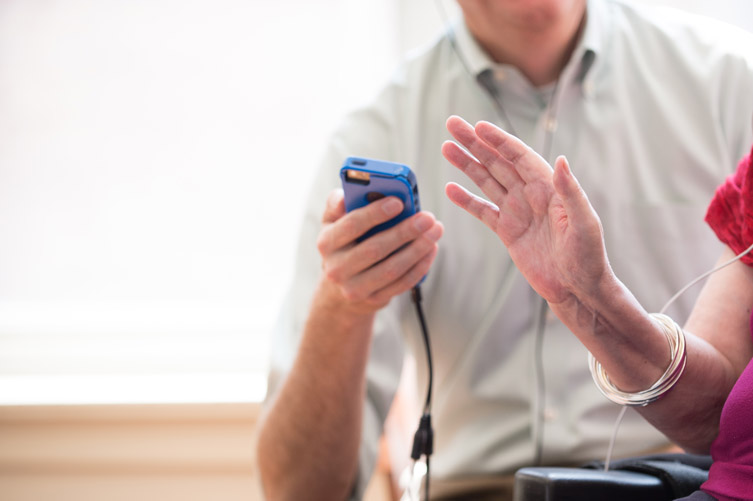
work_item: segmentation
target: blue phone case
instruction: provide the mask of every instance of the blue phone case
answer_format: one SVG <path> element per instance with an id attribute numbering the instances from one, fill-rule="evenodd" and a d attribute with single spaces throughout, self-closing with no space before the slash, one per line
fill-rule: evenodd
<path id="1" fill-rule="evenodd" d="M 361 207 L 386 196 L 396 196 L 403 201 L 404 209 L 398 216 L 373 228 L 362 236 L 359 241 L 363 240 L 400 222 L 420 210 L 418 191 L 415 174 L 406 165 L 385 161 L 354 157 L 348 157 L 340 171 L 340 175 L 344 192 L 345 206 L 347 212 Z"/>

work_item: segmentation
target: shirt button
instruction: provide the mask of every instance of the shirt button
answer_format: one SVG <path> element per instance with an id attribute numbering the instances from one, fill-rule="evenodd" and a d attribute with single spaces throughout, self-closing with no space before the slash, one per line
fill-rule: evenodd
<path id="1" fill-rule="evenodd" d="M 556 131 L 557 127 L 557 120 L 552 117 L 548 117 L 546 121 L 546 130 L 551 133 Z"/>
<path id="2" fill-rule="evenodd" d="M 507 76 L 505 71 L 501 69 L 495 69 L 494 72 L 494 77 L 497 82 L 502 82 L 506 80 Z"/>

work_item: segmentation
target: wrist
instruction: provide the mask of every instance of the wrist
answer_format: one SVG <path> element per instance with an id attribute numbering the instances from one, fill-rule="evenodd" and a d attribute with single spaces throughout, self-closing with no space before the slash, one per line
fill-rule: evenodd
<path id="1" fill-rule="evenodd" d="M 355 311 L 338 298 L 337 291 L 325 282 L 321 282 L 315 292 L 304 328 L 295 366 L 308 367 L 303 373 L 309 375 L 326 366 L 330 368 L 327 372 L 327 376 L 323 375 L 319 378 L 331 379 L 334 385 L 340 387 L 346 379 L 359 388 L 362 386 L 373 330 L 375 313 Z M 354 378 L 355 373 L 361 375 Z"/>
<path id="2" fill-rule="evenodd" d="M 548 301 L 549 308 L 575 333 L 584 329 L 593 330 L 593 315 L 609 316 L 610 310 L 624 311 L 624 303 L 632 297 L 630 293 L 609 268 L 607 267 L 598 277 L 570 285 L 568 294 L 565 299 L 557 302 Z"/>
<path id="3" fill-rule="evenodd" d="M 612 271 L 611 267 L 607 265 L 605 267 L 595 280 L 574 289 L 573 294 L 585 305 L 590 309 L 594 311 L 602 311 L 611 307 L 615 304 L 615 298 L 619 299 L 632 295 Z"/>
<path id="4" fill-rule="evenodd" d="M 649 316 L 655 321 L 659 323 L 660 327 L 668 342 L 670 350 L 670 362 L 662 375 L 648 388 L 644 390 L 627 392 L 621 390 L 613 384 L 603 367 L 595 358 L 593 354 L 589 353 L 589 363 L 591 372 L 598 389 L 610 400 L 621 405 L 634 406 L 645 406 L 657 400 L 667 393 L 678 381 L 685 368 L 687 357 L 684 331 L 676 322 L 666 315 L 657 313 L 653 313 Z"/>
<path id="5" fill-rule="evenodd" d="M 339 326 L 345 329 L 355 328 L 373 323 L 378 308 L 359 302 L 350 301 L 345 296 L 339 286 L 323 278 L 317 286 L 312 303 L 311 311 L 313 315 L 325 317 L 333 327 Z"/>

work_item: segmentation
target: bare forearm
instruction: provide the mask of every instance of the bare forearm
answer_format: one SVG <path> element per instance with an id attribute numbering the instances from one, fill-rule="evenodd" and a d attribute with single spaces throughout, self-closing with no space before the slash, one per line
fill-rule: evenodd
<path id="1" fill-rule="evenodd" d="M 291 371 L 263 420 L 258 447 L 260 471 L 267 499 L 345 499 L 352 488 L 357 468 L 365 387 L 365 371 L 371 336 L 373 315 L 342 315 L 328 302 L 327 292 L 317 295 L 304 331 L 297 358 Z"/>
<path id="2" fill-rule="evenodd" d="M 632 392 L 646 389 L 659 379 L 670 364 L 669 344 L 661 328 L 617 279 L 610 275 L 600 286 L 599 290 L 581 294 L 582 300 L 577 298 L 562 304 L 552 305 L 553 310 L 576 335 L 603 366 L 612 382 L 623 391 Z M 739 373 L 714 346 L 703 339 L 690 333 L 686 333 L 687 364 L 682 376 L 672 389 L 657 401 L 637 410 L 658 429 L 684 448 L 698 452 L 707 450 L 718 429 L 719 417 L 724 401 Z"/>
<path id="3" fill-rule="evenodd" d="M 685 371 L 677 383 L 664 397 L 645 407 L 636 408 L 645 418 L 673 441 L 688 451 L 696 453 L 708 453 L 711 443 L 718 434 L 720 417 L 723 406 L 739 374 L 716 349 L 704 340 L 686 331 L 687 363 Z"/>

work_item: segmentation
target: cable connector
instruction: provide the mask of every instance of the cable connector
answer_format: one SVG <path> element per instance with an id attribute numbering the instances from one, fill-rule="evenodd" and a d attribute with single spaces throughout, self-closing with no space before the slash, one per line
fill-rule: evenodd
<path id="1" fill-rule="evenodd" d="M 433 453 L 433 442 L 434 434 L 431 423 L 431 418 L 430 414 L 423 414 L 420 420 L 419 426 L 414 435 L 411 457 L 414 460 L 418 460 L 422 455 L 429 456 Z"/>

